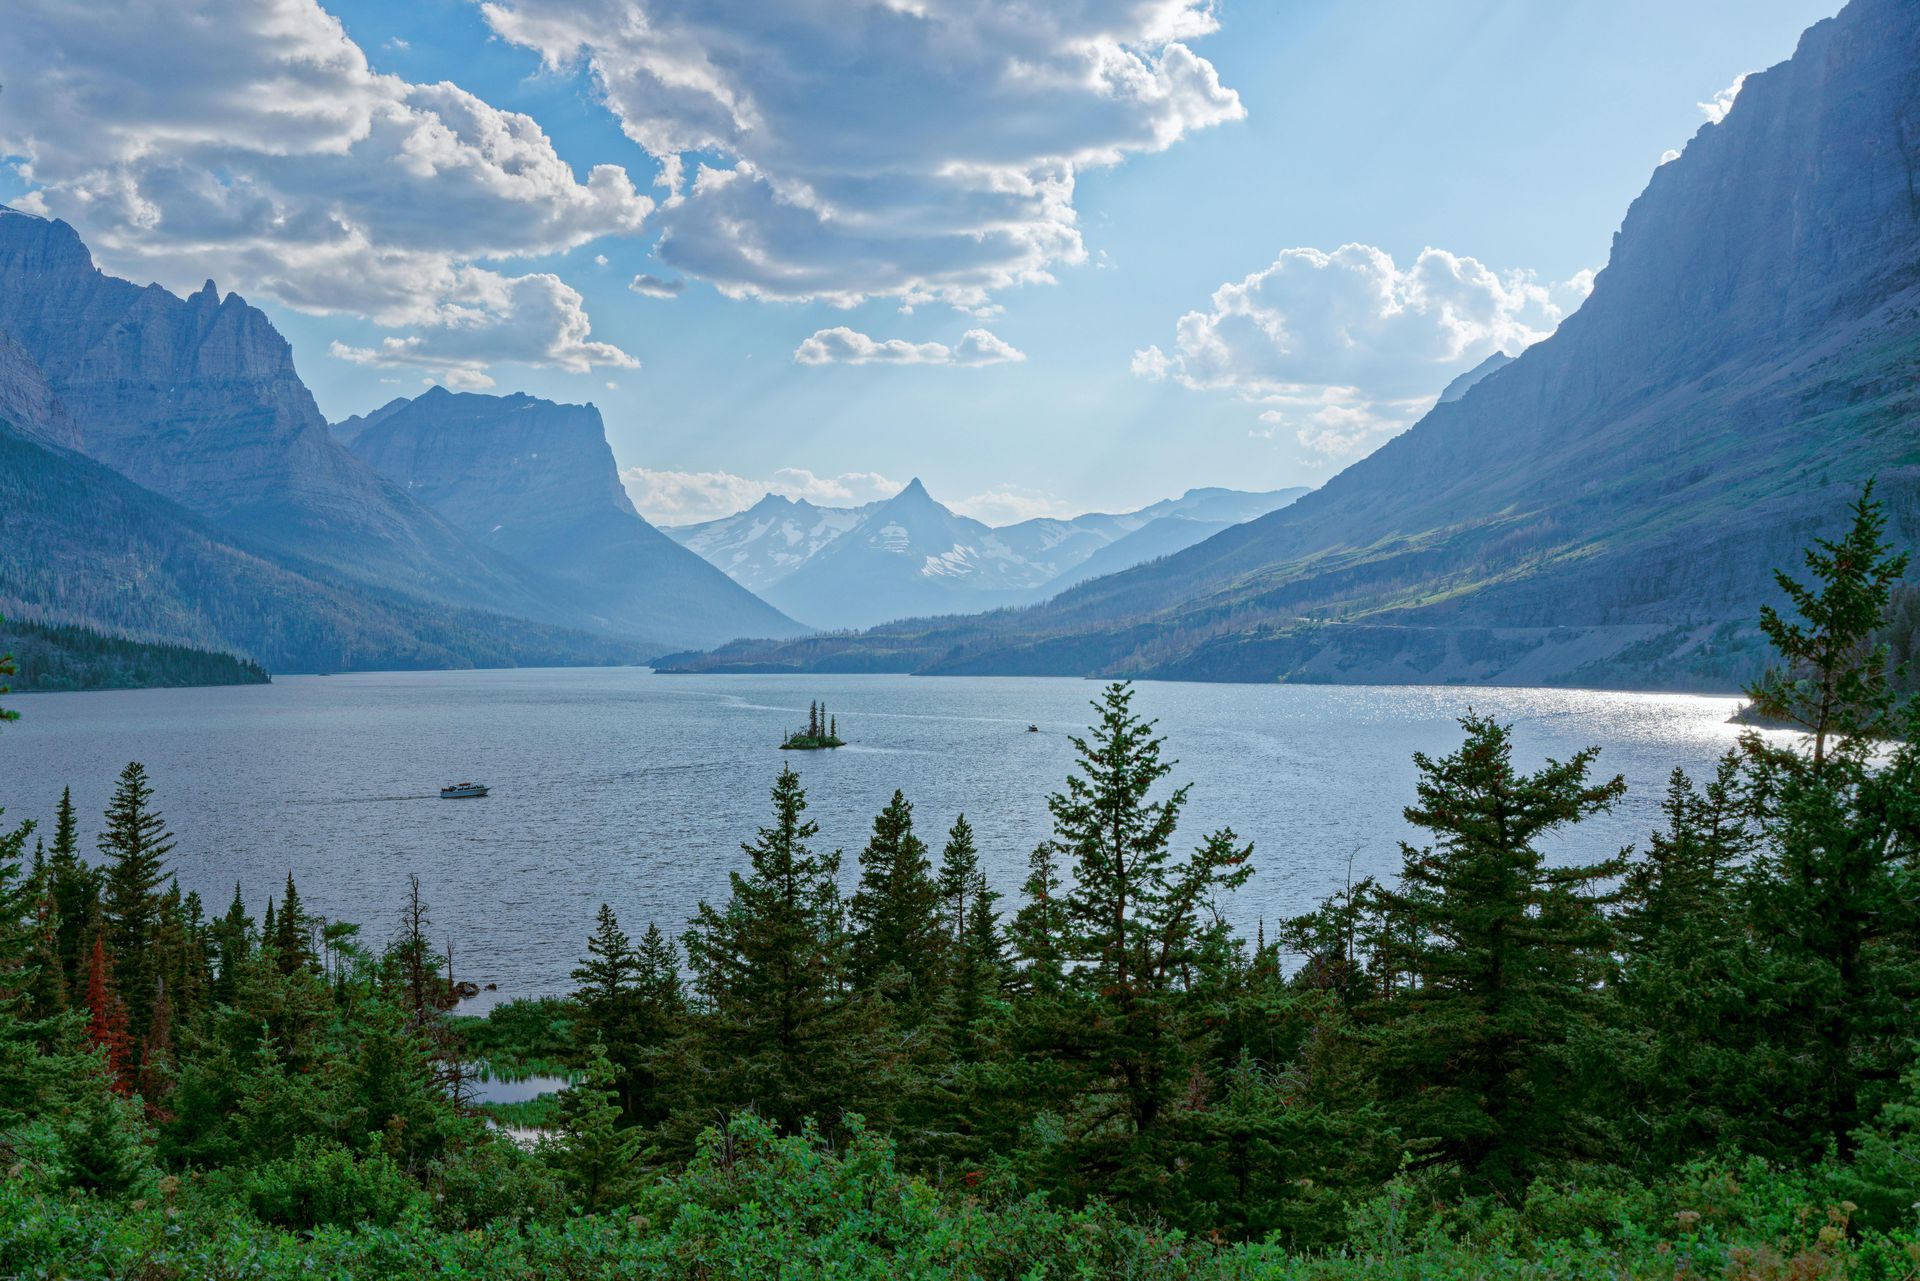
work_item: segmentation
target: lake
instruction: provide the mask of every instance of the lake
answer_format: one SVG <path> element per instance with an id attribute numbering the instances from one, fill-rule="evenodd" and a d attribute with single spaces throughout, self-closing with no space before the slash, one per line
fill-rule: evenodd
<path id="1" fill-rule="evenodd" d="M 897 786 L 912 800 L 920 833 L 936 848 L 956 812 L 967 813 L 996 887 L 1011 896 L 1024 877 L 1027 854 L 1047 832 L 1046 794 L 1064 779 L 1098 684 L 1074 679 L 874 676 L 658 676 L 644 669 L 555 669 L 281 677 L 266 686 L 10 696 L 22 719 L 0 730 L 0 797 L 9 819 L 51 820 L 62 785 L 71 785 L 89 851 L 117 771 L 131 758 L 144 762 L 178 846 L 172 861 L 183 887 L 199 891 L 212 915 L 224 910 L 238 881 L 255 916 L 291 870 L 310 911 L 362 924 L 365 938 L 391 936 L 410 872 L 420 875 L 437 936 L 454 941 L 457 976 L 519 995 L 562 991 L 603 900 L 636 938 L 651 920 L 677 936 L 699 899 L 723 899 L 743 841 L 768 817 L 767 790 L 783 763 L 803 774 L 824 848 L 844 847 L 847 884 L 873 817 Z M 1600 744 L 1602 770 L 1626 775 L 1632 790 L 1617 810 L 1561 839 L 1556 855 L 1598 857 L 1646 838 L 1673 765 L 1701 776 L 1735 739 L 1734 698 L 1501 688 L 1232 685 L 1144 682 L 1135 707 L 1157 719 L 1192 793 L 1180 840 L 1187 847 L 1221 824 L 1254 841 L 1256 876 L 1222 907 L 1242 930 L 1300 912 L 1349 877 L 1396 870 L 1417 750 L 1440 755 L 1459 742 L 1456 718 L 1470 707 L 1514 723 L 1523 764 Z M 832 752 L 784 753 L 777 746 L 817 697 L 826 701 L 850 746 Z M 493 786 L 485 800 L 441 801 L 438 787 L 471 778 Z"/>

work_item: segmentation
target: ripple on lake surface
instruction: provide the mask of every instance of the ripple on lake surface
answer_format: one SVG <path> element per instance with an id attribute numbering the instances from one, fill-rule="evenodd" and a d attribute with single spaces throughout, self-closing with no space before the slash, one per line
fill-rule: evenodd
<path id="1" fill-rule="evenodd" d="M 23 719 L 0 730 L 0 798 L 10 819 L 35 817 L 49 828 L 61 786 L 71 784 L 89 850 L 116 773 L 131 758 L 145 763 L 178 843 L 173 866 L 217 916 L 239 881 L 254 914 L 292 870 L 310 910 L 360 923 L 371 940 L 390 934 L 409 872 L 420 874 L 438 935 L 454 939 L 458 976 L 518 994 L 564 991 L 599 902 L 609 901 L 633 936 L 652 919 L 677 936 L 699 898 L 723 898 L 743 840 L 767 817 L 767 789 L 783 763 L 804 776 L 824 848 L 844 847 L 848 885 L 873 815 L 899 786 L 913 802 L 920 831 L 935 847 L 956 812 L 966 811 L 997 889 L 1012 896 L 1024 876 L 1027 853 L 1047 831 L 1046 793 L 1064 779 L 1098 685 L 1074 679 L 871 676 L 657 676 L 638 668 L 282 676 L 268 686 L 10 696 Z M 1223 824 L 1255 842 L 1256 877 L 1223 907 L 1242 929 L 1298 912 L 1353 875 L 1393 871 L 1413 786 L 1412 751 L 1447 752 L 1460 738 L 1454 720 L 1470 707 L 1515 723 L 1523 764 L 1600 744 L 1602 770 L 1625 774 L 1633 790 L 1615 813 L 1579 828 L 1558 850 L 1598 857 L 1645 838 L 1674 764 L 1700 775 L 1734 741 L 1733 698 L 1497 688 L 1288 686 L 1142 683 L 1135 706 L 1160 720 L 1180 780 L 1194 784 L 1181 843 Z M 832 752 L 782 753 L 778 743 L 823 698 L 853 746 Z M 492 785 L 487 799 L 441 801 L 438 787 L 468 778 Z"/>

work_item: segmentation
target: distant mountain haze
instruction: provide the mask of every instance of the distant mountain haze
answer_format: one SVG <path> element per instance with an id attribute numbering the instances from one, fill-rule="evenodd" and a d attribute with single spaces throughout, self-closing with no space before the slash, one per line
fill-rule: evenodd
<path id="1" fill-rule="evenodd" d="M 937 503 L 917 478 L 891 499 L 854 508 L 825 508 L 771 494 L 735 516 L 664 531 L 795 618 L 822 628 L 860 627 L 909 616 L 966 613 L 1041 600 L 1092 573 L 1112 572 L 1189 545 L 1229 524 L 1273 511 L 1309 491 L 1303 488 L 1261 493 L 1201 488 L 1128 514 L 1034 519 L 995 529 Z"/>
<path id="2" fill-rule="evenodd" d="M 1706 125 L 1631 206 L 1589 300 L 1550 337 L 1496 368 L 1479 367 L 1411 429 L 1296 503 L 1152 563 L 1084 583 L 1033 609 L 937 624 L 918 622 L 782 649 L 735 647 L 685 665 L 1062 674 L 1111 673 L 1194 679 L 1575 684 L 1723 689 L 1752 674 L 1762 652 L 1752 621 L 1809 536 L 1834 531 L 1866 478 L 1878 476 L 1899 543 L 1920 543 L 1920 46 L 1920 7 L 1907 0 L 1855 0 L 1838 16 L 1809 28 L 1791 60 L 1750 77 L 1722 123 Z"/>

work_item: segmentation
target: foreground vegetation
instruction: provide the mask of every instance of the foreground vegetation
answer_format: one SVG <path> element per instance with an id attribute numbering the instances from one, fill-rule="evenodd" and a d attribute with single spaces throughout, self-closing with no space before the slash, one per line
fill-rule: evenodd
<path id="1" fill-rule="evenodd" d="M 1868 495 L 1847 538 L 1809 552 L 1810 582 L 1786 581 L 1792 614 L 1762 617 L 1780 663 L 1753 698 L 1765 716 L 1805 731 L 1791 743 L 1750 733 L 1707 780 L 1675 773 L 1647 848 L 1547 860 L 1541 843 L 1578 851 L 1582 820 L 1619 802 L 1625 785 L 1598 772 L 1597 750 L 1522 770 L 1507 726 L 1469 715 L 1455 753 L 1422 757 L 1400 877 L 1350 886 L 1270 937 L 1235 938 L 1216 908 L 1251 875 L 1250 846 L 1224 829 L 1179 852 L 1184 791 L 1124 685 L 1105 690 L 1017 902 L 1002 910 L 960 816 L 932 848 L 900 793 L 875 820 L 852 893 L 842 893 L 840 853 L 819 851 L 798 776 L 783 770 L 726 903 L 702 905 L 677 942 L 654 923 L 635 941 L 603 906 L 566 1001 L 512 1002 L 485 1020 L 450 1019 L 429 913 L 416 883 L 384 944 L 308 913 L 291 878 L 255 921 L 239 894 L 217 919 L 166 875 L 173 846 L 138 764 L 124 771 L 91 864 L 68 803 L 47 838 L 26 825 L 0 839 L 0 1274 L 69 1277 L 492 1276 L 505 1277 L 1920 1277 L 1920 702 L 1899 696 L 1880 632 L 1903 571 Z M 469 1107 L 471 1062 L 566 1074 L 573 1082 L 543 1113 L 549 1133 L 523 1148 Z"/>

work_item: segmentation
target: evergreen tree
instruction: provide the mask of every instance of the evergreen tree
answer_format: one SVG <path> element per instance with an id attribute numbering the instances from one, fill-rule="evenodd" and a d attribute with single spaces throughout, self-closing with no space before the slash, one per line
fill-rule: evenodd
<path id="1" fill-rule="evenodd" d="M 105 826 L 97 844 L 109 863 L 105 870 L 103 904 L 107 946 L 112 954 L 127 1008 L 129 1024 L 136 1038 L 144 1035 L 150 1013 L 156 971 L 151 947 L 161 912 L 160 888 L 166 881 L 165 863 L 175 844 L 160 815 L 150 807 L 153 793 L 141 764 L 133 761 L 123 770 L 105 816 Z"/>
<path id="2" fill-rule="evenodd" d="M 1610 962 L 1610 931 L 1595 884 L 1622 871 L 1621 859 L 1583 866 L 1549 866 L 1538 845 L 1541 837 L 1611 807 L 1625 790 L 1622 778 L 1593 783 L 1588 776 L 1598 749 L 1587 749 L 1528 776 L 1514 769 L 1510 728 L 1470 713 L 1461 723 L 1467 739 L 1456 752 L 1438 761 L 1416 753 L 1418 803 L 1404 811 L 1408 822 L 1433 834 L 1431 847 L 1403 846 L 1403 868 L 1398 889 L 1381 891 L 1386 911 L 1404 927 L 1385 939 L 1388 967 L 1404 978 L 1378 1011 L 1374 1063 L 1389 1112 L 1425 1165 L 1444 1165 L 1471 1191 L 1515 1194 L 1547 1163 L 1580 1155 L 1589 1136 L 1564 1046 L 1596 1018 L 1597 986 Z"/>
<path id="3" fill-rule="evenodd" d="M 851 956 L 853 981 L 860 990 L 882 992 L 898 1004 L 921 1008 L 932 995 L 940 960 L 937 914 L 939 895 L 925 845 L 913 831 L 912 806 L 898 789 L 874 822 L 872 836 L 860 855 L 861 879 L 848 910 L 853 927 Z"/>
<path id="4" fill-rule="evenodd" d="M 594 932 L 587 941 L 587 957 L 571 973 L 577 987 L 572 995 L 582 1008 L 581 1030 L 589 1044 L 620 1045 L 625 1041 L 635 991 L 636 960 L 630 939 L 620 928 L 616 917 L 609 905 L 604 903 L 599 908 Z"/>
<path id="5" fill-rule="evenodd" d="M 234 896 L 226 914 L 211 926 L 215 967 L 215 972 L 211 995 L 218 1004 L 232 1004 L 236 994 L 240 975 L 251 954 L 253 931 L 253 922 L 246 912 L 240 885 L 236 882 Z"/>
<path id="6" fill-rule="evenodd" d="M 565 1183 L 578 1210 L 595 1214 L 628 1203 L 639 1188 L 638 1171 L 641 1131 L 620 1129 L 620 1113 L 612 1083 L 614 1071 L 603 1043 L 593 1042 L 585 1069 L 560 1096 L 558 1125 L 544 1150 L 545 1157 Z"/>
<path id="7" fill-rule="evenodd" d="M 937 885 L 941 926 L 948 940 L 956 944 L 967 935 L 968 907 L 976 895 L 981 875 L 972 829 L 964 814 L 959 814 L 951 828 L 943 849 Z"/>
<path id="8" fill-rule="evenodd" d="M 58 921 L 58 949 L 63 974 L 69 990 L 77 990 L 84 984 L 87 959 L 85 933 L 87 922 L 93 918 L 100 891 L 99 874 L 80 859 L 77 821 L 69 787 L 62 792 L 57 812 L 52 842 L 48 852 L 48 865 L 54 906 Z"/>
<path id="9" fill-rule="evenodd" d="M 1022 885 L 1022 903 L 1006 932 L 1017 962 L 1016 971 L 1021 988 L 1030 993 L 1055 991 L 1060 985 L 1064 974 L 1065 907 L 1061 872 L 1053 843 L 1043 841 L 1029 856 L 1029 875 Z"/>
<path id="10" fill-rule="evenodd" d="M 742 848 L 750 860 L 748 872 L 731 874 L 732 897 L 722 910 L 701 902 L 684 940 L 702 1010 L 695 1026 L 700 1074 L 687 1115 L 697 1129 L 721 1111 L 753 1105 L 779 1127 L 795 1132 L 808 1116 L 836 1122 L 842 1108 L 860 1105 L 863 1045 L 846 981 L 848 958 L 837 879 L 840 854 L 817 855 L 809 844 L 819 829 L 805 817 L 807 802 L 798 774 L 786 767 L 773 786 L 774 821 Z"/>
<path id="11" fill-rule="evenodd" d="M 282 974 L 290 975 L 303 971 L 317 971 L 317 963 L 311 943 L 311 920 L 301 904 L 293 876 L 288 872 L 278 915 L 274 923 L 272 939 L 276 962 Z"/>
<path id="12" fill-rule="evenodd" d="M 1920 846 L 1920 700 L 1902 701 L 1890 676 L 1885 648 L 1875 642 L 1895 583 L 1909 562 L 1885 543 L 1885 516 L 1869 485 L 1855 505 L 1849 534 L 1837 542 L 1820 540 L 1805 555 L 1816 584 L 1805 587 L 1781 572 L 1777 578 L 1796 611 L 1792 622 L 1768 610 L 1761 622 L 1786 666 L 1749 691 L 1759 712 L 1804 728 L 1805 742 L 1780 744 L 1750 732 L 1742 741 L 1752 768 L 1751 790 L 1765 845 L 1752 879 L 1755 933 L 1765 953 L 1764 996 L 1776 1014 L 1767 1020 L 1763 1089 L 1778 1102 L 1766 1115 L 1776 1128 L 1776 1155 L 1811 1155 L 1833 1140 L 1847 1154 L 1857 1132 L 1896 1090 L 1920 990 L 1920 899 L 1911 886 Z"/>
<path id="13" fill-rule="evenodd" d="M 1754 1095 L 1749 1059 L 1756 1030 L 1752 1007 L 1757 981 L 1743 889 L 1744 872 L 1757 843 L 1741 788 L 1739 756 L 1728 752 L 1703 791 L 1682 770 L 1674 769 L 1662 808 L 1667 826 L 1653 835 L 1647 855 L 1630 867 L 1621 885 L 1622 909 L 1616 919 L 1622 967 L 1617 984 L 1629 1027 L 1638 1033 L 1638 1050 L 1609 1053 L 1610 1062 L 1624 1070 L 1635 1105 L 1620 1110 L 1629 1129 L 1619 1135 L 1659 1170 L 1722 1147 L 1738 1128 L 1739 1118 L 1770 1106 Z"/>

